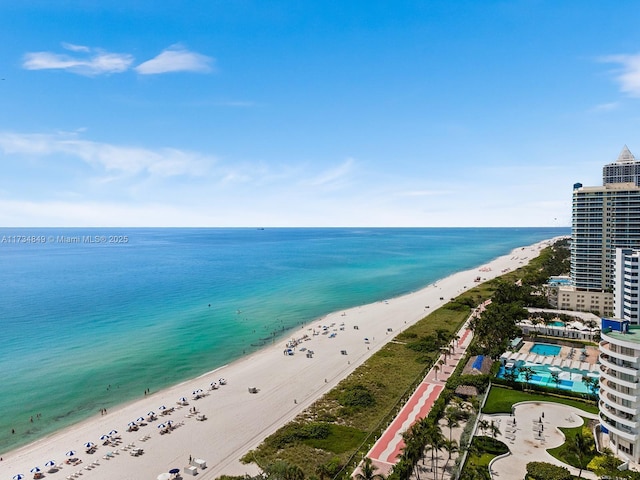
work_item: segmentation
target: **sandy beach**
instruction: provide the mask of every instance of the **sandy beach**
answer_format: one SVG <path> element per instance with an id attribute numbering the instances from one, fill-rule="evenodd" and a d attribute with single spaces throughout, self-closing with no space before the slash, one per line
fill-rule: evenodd
<path id="1" fill-rule="evenodd" d="M 488 280 L 525 264 L 554 240 L 549 240 L 515 250 L 484 265 L 452 275 L 420 290 L 400 297 L 333 313 L 304 326 L 284 339 L 251 355 L 219 369 L 112 410 L 4 455 L 0 466 L 1 478 L 10 478 L 19 473 L 33 479 L 31 471 L 36 466 L 43 470 L 45 478 L 64 479 L 81 472 L 76 478 L 103 480 L 116 478 L 124 480 L 154 479 L 173 468 L 178 468 L 185 479 L 191 475 L 182 473 L 190 458 L 204 460 L 208 468 L 198 470 L 197 478 L 212 479 L 223 474 L 257 474 L 257 466 L 240 464 L 239 458 L 333 387 L 399 332 L 475 284 L 475 279 Z M 149 421 L 137 431 L 127 432 L 127 425 L 141 417 L 147 418 L 151 410 L 159 416 L 157 420 Z M 121 439 L 118 445 L 103 445 L 100 437 L 114 430 Z M 71 449 L 81 462 L 76 465 L 64 464 Z M 171 420 L 175 429 L 162 435 L 159 425 Z M 45 464 L 51 460 L 63 467 L 48 474 Z M 286 353 L 287 341 L 298 340 L 292 355 Z M 209 386 L 222 377 L 228 382 L 213 391 Z M 95 453 L 85 453 L 86 442 L 98 444 Z M 143 450 L 141 455 L 131 455 L 130 443 Z M 174 408 L 173 412 L 161 416 L 160 406 Z M 194 408 L 207 419 L 202 421 L 190 412 Z M 202 390 L 205 395 L 194 401 L 193 391 Z M 180 397 L 186 397 L 188 405 L 177 405 Z M 258 393 L 250 393 L 249 388 L 256 388 Z"/>

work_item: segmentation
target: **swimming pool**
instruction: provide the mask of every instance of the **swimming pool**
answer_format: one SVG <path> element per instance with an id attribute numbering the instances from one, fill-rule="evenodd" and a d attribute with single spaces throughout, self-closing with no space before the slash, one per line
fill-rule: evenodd
<path id="1" fill-rule="evenodd" d="M 539 355 L 552 356 L 556 356 L 560 353 L 561 347 L 557 345 L 548 344 L 544 343 L 536 343 L 530 348 L 530 353 L 533 353 Z"/>
<path id="2" fill-rule="evenodd" d="M 592 393 L 583 381 L 584 376 L 593 377 L 598 377 L 598 373 L 574 369 L 563 369 L 551 366 L 534 364 L 517 360 L 516 367 L 518 370 L 518 374 L 516 378 L 516 382 L 526 383 L 526 379 L 524 374 L 520 372 L 520 367 L 530 367 L 533 371 L 533 375 L 528 383 L 564 390 L 568 390 L 579 393 L 586 394 Z M 506 371 L 505 367 L 501 366 L 497 377 L 503 378 Z M 553 377 L 552 372 L 558 372 L 557 381 Z"/>

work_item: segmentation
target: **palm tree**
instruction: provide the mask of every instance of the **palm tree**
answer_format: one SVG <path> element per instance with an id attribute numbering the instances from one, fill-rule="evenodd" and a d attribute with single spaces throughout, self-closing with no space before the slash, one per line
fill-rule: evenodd
<path id="1" fill-rule="evenodd" d="M 534 375 L 534 370 L 530 367 L 522 367 L 519 371 L 523 374 L 526 384 L 528 385 L 533 377 Z"/>
<path id="2" fill-rule="evenodd" d="M 437 422 L 429 422 L 425 430 L 426 440 L 426 444 L 431 447 L 432 459 L 432 465 L 434 465 L 434 480 L 437 480 L 438 460 L 437 452 L 438 452 L 443 448 L 443 444 L 446 439 L 443 435 L 440 427 Z"/>
<path id="3" fill-rule="evenodd" d="M 444 440 L 443 444 L 443 448 L 448 454 L 447 460 L 443 468 L 442 475 L 441 479 L 444 479 L 444 475 L 446 471 L 447 466 L 451 459 L 453 453 L 459 452 L 458 444 L 456 440 Z"/>
<path id="4" fill-rule="evenodd" d="M 584 467 L 584 461 L 590 447 L 589 443 L 582 433 L 583 432 L 578 432 L 574 438 L 573 442 L 568 445 L 568 450 L 575 455 L 578 462 L 579 468 L 579 473 L 578 478 L 581 478 L 581 474 Z"/>
<path id="5" fill-rule="evenodd" d="M 478 428 L 482 431 L 485 436 L 488 429 L 490 424 L 489 421 L 483 419 L 478 422 Z"/>
<path id="6" fill-rule="evenodd" d="M 452 429 L 459 426 L 459 421 L 458 423 L 460 412 L 457 408 L 449 408 L 445 413 L 445 419 L 450 433 L 449 438 L 450 442 L 452 438 Z"/>
<path id="7" fill-rule="evenodd" d="M 384 476 L 380 474 L 376 474 L 375 471 L 379 468 L 375 465 L 374 465 L 369 457 L 366 457 L 360 466 L 360 471 L 353 476 L 357 480 L 383 480 Z"/>
<path id="8" fill-rule="evenodd" d="M 493 420 L 490 423 L 489 428 L 488 428 L 492 437 L 495 439 L 498 436 L 496 435 L 500 435 L 500 430 Z"/>

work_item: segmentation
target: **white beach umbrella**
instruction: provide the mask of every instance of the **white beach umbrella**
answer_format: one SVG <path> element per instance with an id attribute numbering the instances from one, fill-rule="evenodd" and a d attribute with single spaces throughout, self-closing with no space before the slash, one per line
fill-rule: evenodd
<path id="1" fill-rule="evenodd" d="M 46 468 L 47 467 L 51 467 L 55 466 L 55 461 L 51 460 L 49 460 L 49 461 L 45 463 Z"/>
<path id="2" fill-rule="evenodd" d="M 14 480 L 21 480 L 25 478 L 23 474 L 17 474 L 12 477 L 13 479 Z"/>
<path id="3" fill-rule="evenodd" d="M 157 409 L 162 410 L 166 410 L 167 407 L 164 405 L 161 406 Z"/>
<path id="4" fill-rule="evenodd" d="M 29 471 L 32 473 L 37 473 L 41 471 L 41 469 L 37 466 L 33 468 Z"/>
<path id="5" fill-rule="evenodd" d="M 104 436 L 103 434 L 100 438 L 101 441 L 109 440 L 111 437 L 109 435 L 105 434 Z"/>
<path id="6" fill-rule="evenodd" d="M 109 435 L 114 435 L 118 433 L 118 431 L 116 430 L 111 430 L 109 433 Z"/>
<path id="7" fill-rule="evenodd" d="M 143 417 L 138 417 L 136 420 L 136 422 L 140 423 L 145 421 L 145 418 Z"/>
<path id="8" fill-rule="evenodd" d="M 95 446 L 96 445 L 92 442 L 87 442 L 84 444 L 85 448 L 91 448 Z"/>
<path id="9" fill-rule="evenodd" d="M 166 425 L 164 423 L 162 423 L 158 425 L 157 424 L 157 428 L 166 428 Z"/>
<path id="10" fill-rule="evenodd" d="M 182 397 L 178 400 L 181 402 L 185 402 L 187 401 L 186 397 Z"/>
<path id="11" fill-rule="evenodd" d="M 72 450 L 69 451 L 65 453 L 66 456 L 72 457 L 76 455 L 76 452 Z"/>

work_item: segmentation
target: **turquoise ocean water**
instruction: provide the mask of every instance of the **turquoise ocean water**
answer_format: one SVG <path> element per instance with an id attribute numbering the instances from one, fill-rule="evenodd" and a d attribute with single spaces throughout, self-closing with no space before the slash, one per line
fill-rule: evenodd
<path id="1" fill-rule="evenodd" d="M 517 247 L 571 232 L 566 228 L 468 228 L 378 229 L 356 228 L 314 229 L 0 229 L 0 422 L 0 454 L 111 407 L 143 396 L 146 387 L 154 391 L 222 366 L 286 334 L 288 330 L 333 311 L 397 296 L 420 288 L 453 273 L 478 266 Z"/>

